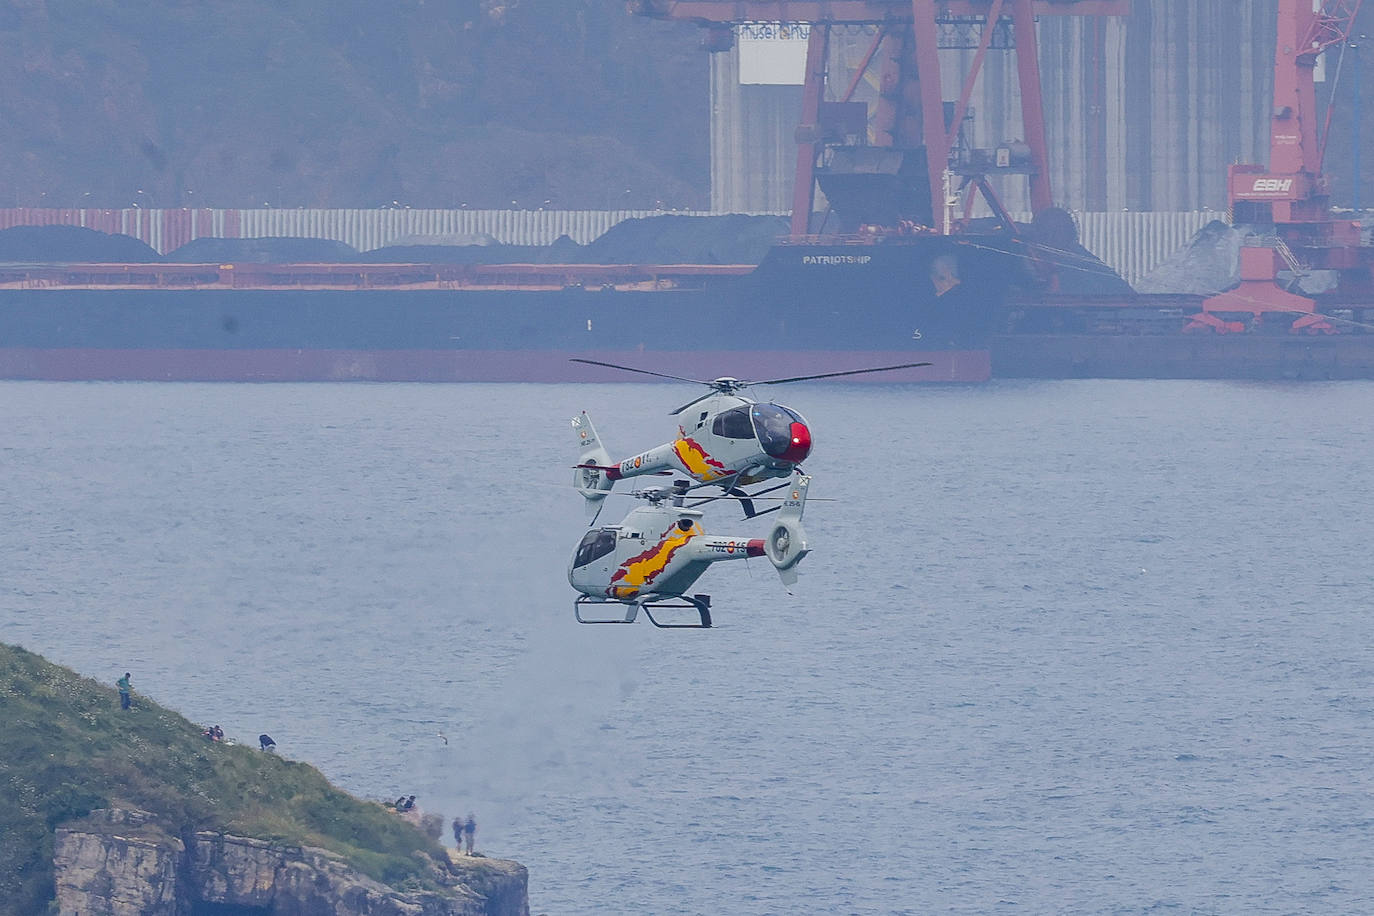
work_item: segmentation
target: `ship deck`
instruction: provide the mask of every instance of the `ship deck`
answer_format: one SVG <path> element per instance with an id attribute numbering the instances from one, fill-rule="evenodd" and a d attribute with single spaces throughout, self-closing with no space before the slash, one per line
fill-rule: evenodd
<path id="1" fill-rule="evenodd" d="M 0 289 L 42 290 L 51 289 L 129 290 L 133 289 L 238 290 L 498 290 L 542 291 L 575 288 L 649 291 L 697 288 L 710 279 L 744 276 L 755 271 L 755 265 L 533 264 L 422 264 L 308 263 L 274 264 L 242 262 L 219 264 L 119 263 L 53 264 L 0 264 Z"/>

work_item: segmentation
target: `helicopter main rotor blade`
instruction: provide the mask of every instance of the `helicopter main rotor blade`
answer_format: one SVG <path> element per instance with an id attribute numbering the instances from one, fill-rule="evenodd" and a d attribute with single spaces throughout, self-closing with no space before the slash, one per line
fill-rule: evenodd
<path id="1" fill-rule="evenodd" d="M 922 367 L 933 365 L 929 362 L 918 362 L 904 364 L 817 374 L 776 379 L 751 381 L 747 384 L 751 386 L 756 385 L 777 384 L 871 373 L 890 371 L 906 368 Z"/>
<path id="2" fill-rule="evenodd" d="M 631 367 L 624 366 L 596 360 L 581 358 L 570 358 L 570 361 L 605 367 L 667 379 L 709 385 L 711 382 Z"/>
<path id="3" fill-rule="evenodd" d="M 669 412 L 669 416 L 675 416 L 680 414 L 685 410 L 690 407 L 719 393 L 715 390 L 711 390 L 706 393 Z"/>
<path id="4" fill-rule="evenodd" d="M 738 501 L 788 501 L 791 496 L 740 496 L 723 493 L 715 495 L 690 497 L 695 501 L 686 506 L 689 508 L 719 500 Z M 809 497 L 807 501 L 840 501 L 840 497 Z M 623 493 L 609 490 L 607 496 L 634 496 L 635 492 Z M 762 511 L 755 514 L 764 514 Z"/>

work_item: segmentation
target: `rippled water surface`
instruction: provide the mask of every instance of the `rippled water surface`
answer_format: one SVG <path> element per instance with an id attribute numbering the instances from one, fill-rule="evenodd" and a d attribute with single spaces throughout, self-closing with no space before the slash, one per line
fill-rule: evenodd
<path id="1" fill-rule="evenodd" d="M 344 788 L 372 798 L 415 793 L 424 808 L 477 815 L 479 848 L 530 866 L 532 912 L 691 914 L 1017 912 L 1374 912 L 1374 385 L 1068 381 L 948 388 L 800 385 L 764 391 L 807 414 L 815 434 L 813 502 L 806 519 L 814 550 L 791 597 L 765 562 L 717 566 L 700 584 L 713 594 L 718 628 L 707 632 L 576 626 L 564 567 L 585 521 L 568 481 L 574 449 L 567 418 L 586 407 L 613 451 L 630 453 L 665 440 L 676 429 L 665 411 L 697 394 L 689 386 L 0 384 L 0 635 L 109 683 L 128 669 L 138 690 L 245 741 L 267 730 L 285 755 L 315 763 Z M 757 536 L 764 525 L 712 507 L 707 530 Z"/>

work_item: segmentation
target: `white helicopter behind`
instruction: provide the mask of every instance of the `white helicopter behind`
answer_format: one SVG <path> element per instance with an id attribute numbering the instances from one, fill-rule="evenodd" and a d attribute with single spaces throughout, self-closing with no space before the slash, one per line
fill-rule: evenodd
<path id="1" fill-rule="evenodd" d="M 711 628 L 710 595 L 686 593 L 714 562 L 765 556 L 778 571 L 785 587 L 797 582 L 797 565 L 810 551 L 801 521 L 811 478 L 797 472 L 788 483 L 790 490 L 782 499 L 779 514 L 765 539 L 706 534 L 702 524 L 703 512 L 683 505 L 689 482 L 679 479 L 672 488 L 652 487 L 633 493 L 649 503 L 631 510 L 619 524 L 590 529 L 584 534 L 568 567 L 569 582 L 580 594 L 575 601 L 575 617 L 579 623 L 634 623 L 641 607 L 653 625 L 663 628 Z M 654 616 L 654 609 L 693 609 L 698 616 L 698 623 L 664 623 Z M 615 617 L 586 617 L 583 609 L 612 604 L 625 608 Z"/>
<path id="2" fill-rule="evenodd" d="M 739 498 L 746 517 L 756 516 L 752 499 L 786 486 L 782 484 L 748 494 L 739 487 L 791 476 L 812 451 L 812 437 L 809 425 L 797 411 L 779 404 L 758 402 L 739 393 L 746 387 L 839 377 L 931 365 L 925 362 L 753 381 L 724 377 L 707 381 L 573 357 L 572 361 L 709 386 L 711 390 L 669 413 L 675 417 L 695 407 L 680 424 L 674 440 L 616 462 L 601 442 L 586 411 L 570 421 L 580 444 L 573 484 L 586 500 L 590 523 L 596 522 L 603 500 L 618 480 L 637 476 L 687 474 L 699 486 L 718 486 L 728 494 Z"/>

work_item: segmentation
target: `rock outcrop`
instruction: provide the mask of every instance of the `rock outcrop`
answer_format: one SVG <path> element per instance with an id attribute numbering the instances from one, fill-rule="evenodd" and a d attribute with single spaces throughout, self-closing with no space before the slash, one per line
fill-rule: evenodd
<path id="1" fill-rule="evenodd" d="M 465 855 L 449 848 L 449 871 L 456 876 L 463 886 L 485 898 L 488 913 L 498 916 L 528 916 L 527 889 L 527 870 L 520 864 L 512 861 Z"/>
<path id="2" fill-rule="evenodd" d="M 58 911 L 65 916 L 183 916 L 213 907 L 215 912 L 291 916 L 528 916 L 526 869 L 514 862 L 478 858 L 452 867 L 429 861 L 429 875 L 442 890 L 398 892 L 356 871 L 335 854 L 322 849 L 278 845 L 266 841 L 211 832 L 176 837 L 145 812 L 107 808 L 57 829 L 54 855 Z"/>
<path id="3" fill-rule="evenodd" d="M 84 827 L 56 830 L 54 859 L 59 913 L 75 916 L 120 916 L 137 913 L 152 916 L 175 916 L 183 911 L 178 908 L 178 872 L 185 855 L 185 844 L 158 827 L 146 812 L 112 809 L 94 812 Z"/>

